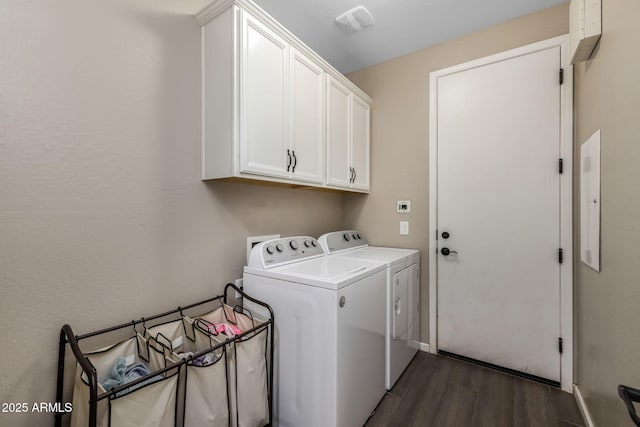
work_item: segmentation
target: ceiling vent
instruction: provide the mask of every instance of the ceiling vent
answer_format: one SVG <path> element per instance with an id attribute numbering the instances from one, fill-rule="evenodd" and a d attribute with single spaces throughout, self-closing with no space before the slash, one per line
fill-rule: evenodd
<path id="1" fill-rule="evenodd" d="M 374 24 L 375 20 L 369 11 L 364 6 L 358 6 L 338 16 L 335 21 L 338 27 L 345 33 L 351 33 L 359 31 L 363 28 Z"/>

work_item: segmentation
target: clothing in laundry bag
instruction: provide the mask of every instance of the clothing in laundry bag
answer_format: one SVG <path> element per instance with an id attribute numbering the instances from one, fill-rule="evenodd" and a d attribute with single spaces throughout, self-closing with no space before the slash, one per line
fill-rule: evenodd
<path id="1" fill-rule="evenodd" d="M 228 323 L 220 323 L 216 324 L 208 324 L 208 331 L 216 335 L 221 333 L 230 337 L 234 337 L 238 335 L 242 334 L 242 330 L 236 326 Z"/>
<path id="2" fill-rule="evenodd" d="M 126 362 L 124 358 L 118 357 L 109 371 L 106 378 L 101 383 L 105 390 L 109 391 L 113 389 L 131 382 L 137 379 L 145 376 L 151 373 L 150 369 L 143 363 L 135 364 L 128 368 L 126 366 Z M 162 379 L 164 377 L 157 375 L 130 388 L 117 393 L 117 396 L 127 393 L 141 387 L 146 384 L 152 383 Z"/>

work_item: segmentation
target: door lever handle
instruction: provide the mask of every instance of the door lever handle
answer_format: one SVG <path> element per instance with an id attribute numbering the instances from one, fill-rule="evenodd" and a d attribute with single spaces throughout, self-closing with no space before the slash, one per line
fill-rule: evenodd
<path id="1" fill-rule="evenodd" d="M 447 256 L 451 254 L 458 254 L 458 252 L 450 249 L 446 247 L 443 247 L 440 252 L 441 252 L 442 255 Z"/>

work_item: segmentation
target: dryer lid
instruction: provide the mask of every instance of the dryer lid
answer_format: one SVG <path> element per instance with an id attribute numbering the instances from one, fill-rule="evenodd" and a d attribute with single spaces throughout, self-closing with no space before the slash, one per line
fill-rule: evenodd
<path id="1" fill-rule="evenodd" d="M 409 249 L 379 247 L 367 246 L 337 253 L 336 256 L 347 257 L 357 259 L 366 260 L 384 263 L 389 266 L 402 262 L 419 255 L 419 250 Z"/>

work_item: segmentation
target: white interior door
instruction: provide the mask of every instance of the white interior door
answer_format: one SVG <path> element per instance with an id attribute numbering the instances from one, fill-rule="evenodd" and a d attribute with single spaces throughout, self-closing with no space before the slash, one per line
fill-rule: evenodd
<path id="1" fill-rule="evenodd" d="M 553 47 L 440 76 L 437 80 L 437 316 L 438 349 L 555 381 L 560 381 L 560 354 L 558 348 L 560 333 L 560 175 L 558 169 L 560 146 L 560 46 Z M 442 232 L 450 233 L 444 240 Z"/>

